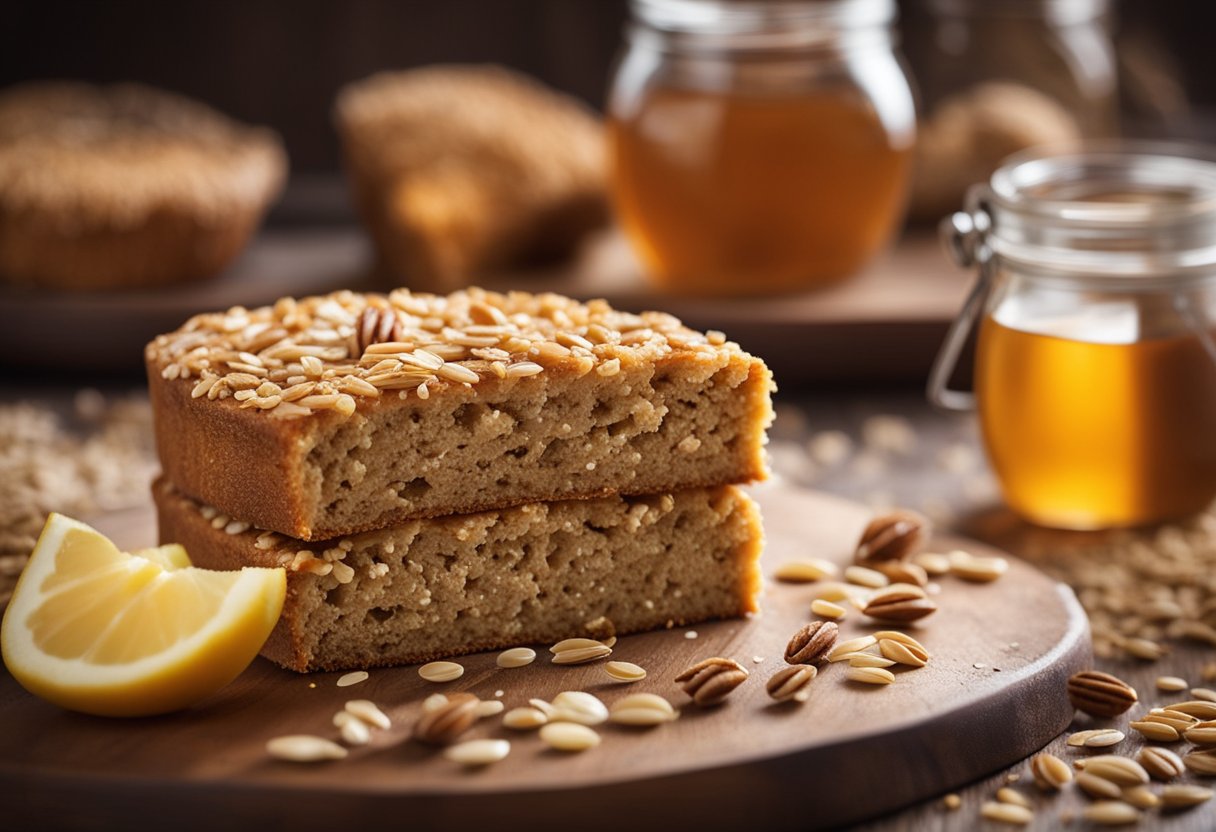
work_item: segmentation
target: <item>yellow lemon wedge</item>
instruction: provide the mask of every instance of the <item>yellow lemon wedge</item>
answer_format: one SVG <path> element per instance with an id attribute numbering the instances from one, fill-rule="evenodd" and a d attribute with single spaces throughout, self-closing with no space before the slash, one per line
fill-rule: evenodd
<path id="1" fill-rule="evenodd" d="M 7 669 L 29 692 L 68 709 L 104 716 L 146 716 L 181 709 L 213 693 L 235 678 L 253 660 L 278 620 L 285 598 L 285 570 L 248 567 L 238 571 L 215 571 L 192 567 L 184 548 L 175 544 L 129 553 L 121 552 L 109 539 L 87 525 L 58 514 L 51 514 L 11 597 L 0 628 L 0 646 Z"/>

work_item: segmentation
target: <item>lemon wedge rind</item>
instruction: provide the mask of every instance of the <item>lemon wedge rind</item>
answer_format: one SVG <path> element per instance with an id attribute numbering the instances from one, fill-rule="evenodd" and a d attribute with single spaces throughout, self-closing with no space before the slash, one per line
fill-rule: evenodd
<path id="1" fill-rule="evenodd" d="M 65 708 L 103 716 L 137 716 L 164 713 L 187 707 L 231 682 L 252 661 L 276 623 L 286 595 L 285 570 L 249 567 L 236 572 L 214 572 L 190 566 L 184 548 L 169 546 L 134 554 L 122 553 L 89 525 L 52 513 L 14 592 L 0 629 L 0 649 L 10 673 L 30 692 Z M 99 661 L 95 644 L 76 656 L 57 655 L 48 645 L 61 628 L 84 627 L 90 603 L 108 603 L 121 607 L 118 615 L 65 642 L 78 648 L 58 651 L 80 653 L 79 645 L 91 639 L 109 653 Z M 57 556 L 65 546 L 82 541 L 90 547 L 88 569 L 66 576 Z M 156 593 L 204 605 L 193 611 L 195 618 L 204 617 L 197 627 L 175 621 L 174 604 L 154 604 Z M 45 606 L 75 589 L 80 601 L 48 624 Z M 147 653 L 131 660 L 114 659 L 126 652 Z M 188 631 L 173 639 L 173 625 Z"/>

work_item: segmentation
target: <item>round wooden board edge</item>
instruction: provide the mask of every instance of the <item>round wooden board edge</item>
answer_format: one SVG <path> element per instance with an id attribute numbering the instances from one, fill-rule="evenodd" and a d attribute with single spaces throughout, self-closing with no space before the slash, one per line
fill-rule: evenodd
<path id="1" fill-rule="evenodd" d="M 637 829 L 765 827 L 772 830 L 822 828 L 860 822 L 925 799 L 925 790 L 917 786 L 919 769 L 936 766 L 939 794 L 1015 764 L 1056 738 L 1073 719 L 1073 708 L 1061 694 L 1068 676 L 1092 663 L 1086 617 L 1070 588 L 1056 582 L 1055 588 L 1068 617 L 1067 632 L 1053 649 L 1020 672 L 1034 683 L 1029 702 L 1024 687 L 1004 687 L 968 707 L 929 718 L 957 741 L 944 748 L 927 749 L 917 737 L 924 734 L 925 721 L 909 720 L 881 733 L 890 754 L 907 762 L 906 777 L 890 778 L 890 769 L 864 761 L 850 769 L 842 764 L 827 774 L 813 766 L 834 755 L 831 744 L 772 756 L 759 749 L 726 765 L 695 767 L 648 779 L 618 779 L 602 785 L 547 786 L 530 790 L 491 791 L 472 796 L 466 791 L 435 789 L 423 794 L 334 783 L 334 788 L 237 782 L 185 782 L 154 778 L 65 774 L 1 766 L 0 801 L 7 809 L 0 828 L 32 828 L 52 816 L 62 828 L 163 828 L 213 830 L 219 823 L 232 828 L 272 827 L 283 820 L 285 805 L 293 818 L 307 818 L 307 824 L 292 829 L 329 828 L 338 823 L 384 823 L 405 818 L 418 828 L 447 828 L 456 810 L 463 824 L 492 824 L 499 829 L 567 830 L 573 821 L 584 831 L 619 829 L 622 807 L 630 807 L 630 826 Z M 826 789 L 811 808 L 798 805 L 807 790 L 806 778 L 825 776 L 849 782 L 868 797 L 861 803 L 841 790 Z M 968 757 L 967 748 L 1001 748 L 1002 754 L 978 767 Z M 1010 718 L 1010 712 L 1030 708 L 1035 718 L 1019 722 Z M 144 802 L 138 822 L 130 816 L 132 804 Z"/>

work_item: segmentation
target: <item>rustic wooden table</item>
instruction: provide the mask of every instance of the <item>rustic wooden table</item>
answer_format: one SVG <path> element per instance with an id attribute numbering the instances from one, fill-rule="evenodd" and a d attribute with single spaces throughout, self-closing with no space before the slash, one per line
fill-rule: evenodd
<path id="1" fill-rule="evenodd" d="M 1016 554 L 1024 527 L 1000 507 L 999 494 L 983 457 L 973 418 L 966 414 L 943 414 L 928 407 L 917 389 L 908 388 L 895 392 L 835 390 L 818 394 L 786 389 L 778 395 L 778 417 L 772 432 L 771 451 L 776 477 L 878 507 L 899 505 L 917 508 L 933 516 L 940 528 L 988 538 Z M 1010 769 L 981 777 L 960 792 L 961 806 L 951 811 L 939 797 L 868 823 L 864 828 L 878 832 L 938 829 L 947 830 L 998 829 L 1007 827 L 979 819 L 980 805 L 1009 783 L 1028 797 L 1036 810 L 1033 829 L 1055 829 L 1070 823 L 1085 829 L 1080 814 L 1087 802 L 1075 787 L 1058 796 L 1044 795 L 1033 786 L 1025 761 Z M 1157 693 L 1153 681 L 1160 675 L 1179 675 L 1195 685 L 1215 686 L 1201 680 L 1202 669 L 1216 661 L 1216 649 L 1177 645 L 1169 656 L 1155 663 L 1097 659 L 1097 667 L 1126 679 L 1140 692 L 1143 706 L 1175 701 L 1178 695 Z M 1145 813 L 1140 827 L 1185 832 L 1216 829 L 1216 801 L 1193 810 L 1166 814 L 1156 811 Z M 22 399 L 66 410 L 72 398 L 70 388 L 52 385 L 31 386 L 23 383 L 0 388 L 0 403 Z M 1068 761 L 1078 756 L 1060 736 L 1047 749 Z M 1134 754 L 1140 737 L 1131 731 L 1118 751 Z M 137 380 L 110 383 L 106 391 L 139 390 Z M 932 760 L 908 759 L 909 768 L 934 765 Z M 1089 719 L 1081 715 L 1073 728 L 1089 727 Z"/>
<path id="2" fill-rule="evenodd" d="M 778 418 L 773 431 L 773 463 L 778 475 L 817 489 L 849 497 L 879 507 L 897 505 L 918 508 L 933 516 L 939 526 L 993 542 L 1017 555 L 1030 553 L 1029 541 L 1041 533 L 1025 526 L 1001 506 L 998 489 L 982 453 L 974 417 L 968 414 L 944 414 L 928 406 L 917 389 L 897 393 L 835 392 L 818 395 L 791 391 L 778 396 Z M 961 830 L 1015 828 L 980 819 L 979 808 L 1003 786 L 1011 785 L 1031 800 L 1036 815 L 1030 829 L 1091 828 L 1080 813 L 1089 802 L 1076 787 L 1049 796 L 1035 788 L 1026 762 L 979 779 L 958 793 L 962 804 L 952 811 L 938 798 L 873 821 L 863 827 L 870 832 L 895 832 L 899 830 Z M 1130 659 L 1095 659 L 1096 668 L 1120 676 L 1139 691 L 1141 703 L 1132 713 L 1187 698 L 1186 694 L 1161 693 L 1154 687 L 1157 676 L 1170 675 L 1186 678 L 1193 686 L 1216 687 L 1213 681 L 1202 681 L 1202 672 L 1216 661 L 1216 648 L 1174 643 L 1170 655 L 1154 663 Z M 1138 827 L 1183 832 L 1216 830 L 1216 800 L 1197 808 L 1176 813 L 1146 812 Z M 1114 751 L 1133 756 L 1142 744 L 1139 735 L 1126 727 L 1127 715 L 1114 723 L 1129 735 Z M 1067 748 L 1063 734 L 1045 749 L 1070 762 L 1079 756 L 1076 749 Z M 1071 731 L 1093 726 L 1088 717 L 1079 713 Z M 1188 781 L 1214 788 L 1216 780 L 1191 776 Z M 908 760 L 909 768 L 932 762 Z"/>
<path id="3" fill-rule="evenodd" d="M 557 280 L 553 275 L 509 275 L 504 285 L 608 296 L 621 305 L 671 308 L 696 325 L 721 328 L 772 362 L 782 383 L 771 448 L 776 474 L 798 484 L 878 507 L 901 505 L 920 509 L 934 518 L 940 528 L 987 540 L 1019 555 L 1027 529 L 1000 508 L 999 494 L 985 463 L 972 416 L 934 412 L 915 387 L 894 388 L 889 385 L 922 376 L 969 283 L 969 276 L 949 266 L 931 235 L 912 233 L 860 277 L 831 291 L 792 302 L 787 298 L 721 304 L 654 297 L 621 241 L 610 234 L 588 246 L 582 261 Z M 79 297 L 41 296 L 0 288 L 0 311 L 8 313 L 0 333 L 0 405 L 22 400 L 70 413 L 77 388 L 90 384 L 111 393 L 142 392 L 138 375 L 104 377 L 96 372 L 122 366 L 136 373 L 140 347 L 151 334 L 174 326 L 198 309 L 235 304 L 259 304 L 285 293 L 300 294 L 369 280 L 367 243 L 346 206 L 346 185 L 336 176 L 301 189 L 299 177 L 277 212 L 286 223 L 267 229 L 225 277 L 176 292 Z M 939 798 L 872 821 L 866 828 L 874 831 L 1000 829 L 979 819 L 979 806 L 1009 779 L 1035 803 L 1035 829 L 1059 828 L 1086 803 L 1074 788 L 1058 798 L 1040 795 L 1030 784 L 1025 761 L 1011 769 L 982 776 L 960 793 L 961 807 L 947 811 Z M 1096 666 L 1130 681 L 1150 705 L 1174 699 L 1157 693 L 1153 681 L 1161 674 L 1177 675 L 1199 685 L 1201 670 L 1216 660 L 1216 649 L 1178 645 L 1166 659 L 1152 663 L 1099 658 Z M 1215 802 L 1178 814 L 1146 813 L 1142 827 L 1183 832 L 1216 829 Z M 814 392 L 825 380 L 869 386 Z M 1071 760 L 1061 737 L 1048 749 Z M 1134 734 L 1120 747 L 1126 754 L 1140 744 Z M 907 760 L 910 769 L 932 765 L 932 760 Z M 795 804 L 793 808 L 812 817 L 814 808 Z M 72 366 L 71 377 L 50 368 Z M 7 475 L 0 453 L 0 479 Z"/>

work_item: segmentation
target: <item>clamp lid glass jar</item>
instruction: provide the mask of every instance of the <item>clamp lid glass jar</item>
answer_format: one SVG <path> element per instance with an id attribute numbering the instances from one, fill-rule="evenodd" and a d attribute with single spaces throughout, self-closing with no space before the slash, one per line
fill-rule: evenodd
<path id="1" fill-rule="evenodd" d="M 930 398 L 948 407 L 978 406 L 984 443 L 1008 504 L 1027 518 L 1052 527 L 1095 528 L 1143 524 L 1199 512 L 1216 497 L 1216 158 L 1202 150 L 1161 144 L 1089 144 L 1069 153 L 1017 155 L 968 195 L 967 210 L 949 218 L 944 229 L 960 262 L 978 264 L 981 277 L 947 338 L 930 379 Z M 979 319 L 974 397 L 947 389 L 946 382 L 974 320 Z"/>
<path id="2" fill-rule="evenodd" d="M 893 0 L 633 0 L 627 48 L 615 75 L 608 107 L 614 194 L 621 223 L 652 277 L 667 287 L 690 293 L 731 295 L 798 290 L 839 279 L 857 271 L 892 236 L 902 216 L 916 122 L 911 92 L 895 54 L 890 27 L 895 11 Z"/>

